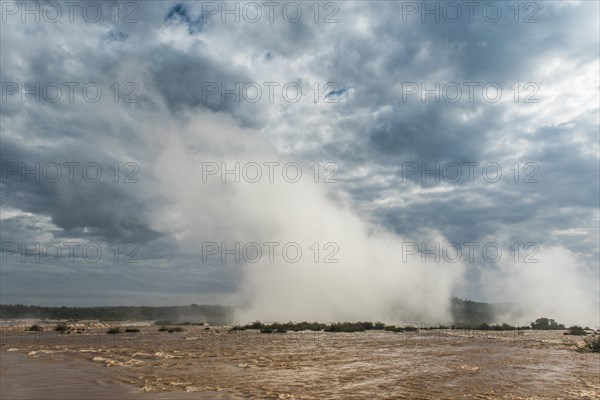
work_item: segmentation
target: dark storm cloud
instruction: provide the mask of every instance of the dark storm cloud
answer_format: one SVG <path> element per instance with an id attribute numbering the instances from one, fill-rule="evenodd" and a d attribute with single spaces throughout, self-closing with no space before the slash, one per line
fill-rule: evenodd
<path id="1" fill-rule="evenodd" d="M 183 107 L 205 107 L 215 111 L 220 111 L 232 113 L 240 106 L 232 94 L 222 96 L 221 93 L 234 88 L 236 83 L 251 81 L 242 70 L 236 73 L 225 66 L 215 62 L 206 57 L 207 50 L 201 43 L 186 51 L 175 50 L 166 46 L 160 47 L 156 53 L 150 55 L 150 68 L 153 74 L 153 80 L 172 111 L 176 112 Z M 221 90 L 223 84 L 225 89 Z"/>
<path id="2" fill-rule="evenodd" d="M 105 178 L 96 182 L 97 168 L 93 167 L 87 175 L 83 176 L 83 166 L 89 161 L 85 162 L 85 155 L 60 151 L 48 153 L 53 149 L 24 147 L 3 138 L 3 144 L 1 153 L 2 173 L 3 206 L 17 208 L 30 213 L 50 216 L 54 224 L 65 230 L 58 235 L 103 238 L 107 240 L 130 241 L 145 243 L 157 238 L 160 234 L 149 227 L 143 218 L 148 212 L 143 200 L 131 195 L 130 191 L 135 188 L 116 185 L 112 176 L 106 177 L 112 164 L 94 162 L 103 169 Z M 72 178 L 69 174 L 69 163 L 77 163 L 72 165 Z"/>
<path id="3" fill-rule="evenodd" d="M 595 6 L 581 4 L 577 7 L 547 7 L 542 3 L 538 24 L 516 24 L 508 17 L 495 24 L 481 22 L 472 24 L 422 23 L 418 19 L 406 24 L 396 22 L 391 3 L 373 5 L 366 16 L 377 16 L 374 36 L 383 46 L 377 47 L 371 37 L 359 36 L 335 45 L 344 51 L 331 53 L 331 62 L 341 81 L 348 82 L 356 90 L 357 96 L 340 106 L 339 115 L 377 115 L 369 121 L 361 117 L 343 121 L 347 134 L 320 148 L 323 159 L 340 159 L 343 171 L 366 166 L 376 171 L 374 164 L 399 170 L 404 162 L 428 163 L 441 162 L 505 162 L 505 175 L 512 173 L 506 169 L 513 161 L 532 162 L 538 166 L 540 183 L 510 187 L 506 181 L 485 187 L 461 182 L 451 185 L 459 188 L 451 194 L 428 194 L 404 207 L 377 205 L 375 213 L 383 223 L 394 227 L 398 233 L 407 234 L 416 229 L 440 229 L 447 237 L 468 240 L 493 235 L 502 236 L 516 224 L 529 224 L 538 228 L 538 232 L 526 234 L 543 243 L 567 242 L 548 234 L 555 228 L 571 224 L 590 229 L 577 215 L 587 212 L 595 221 L 598 204 L 598 163 L 596 154 L 585 152 L 585 147 L 573 140 L 573 134 L 578 133 L 592 142 L 597 141 L 597 107 L 590 103 L 590 110 L 565 123 L 540 125 L 533 136 L 524 131 L 520 118 L 507 124 L 516 110 L 527 109 L 527 104 L 507 104 L 482 101 L 451 103 L 443 99 L 437 104 L 432 97 L 420 105 L 418 95 L 415 101 L 403 102 L 396 86 L 402 82 L 426 82 L 431 89 L 435 82 L 498 82 L 506 91 L 511 82 L 539 82 L 543 69 L 552 58 L 574 59 L 583 64 L 598 57 L 596 38 L 572 27 L 582 15 L 597 10 Z M 375 188 L 368 182 L 374 178 L 373 173 L 362 181 L 353 179 L 348 187 L 353 198 L 366 203 L 387 198 L 383 189 L 403 189 L 407 184 L 390 174 L 380 176 L 387 184 L 379 182 Z M 515 159 L 514 148 L 505 149 L 502 142 L 523 141 L 522 154 Z M 424 188 L 438 185 L 431 178 L 422 183 L 418 174 L 408 180 Z M 567 208 L 559 219 L 550 221 L 547 210 Z M 428 49 L 428 58 L 418 57 L 422 49 Z M 476 116 L 464 120 L 461 116 L 476 112 Z M 576 99 L 573 88 L 569 86 L 569 95 Z M 352 154 L 353 145 L 361 155 Z"/>
<path id="4" fill-rule="evenodd" d="M 190 16 L 187 6 L 183 3 L 177 3 L 170 8 L 165 18 L 165 21 L 172 21 L 184 23 L 188 26 L 188 33 L 193 34 L 199 32 L 202 28 L 203 23 L 204 24 L 202 15 L 195 17 Z"/>
<path id="5" fill-rule="evenodd" d="M 484 151 L 486 138 L 493 126 L 494 122 L 491 115 L 464 123 L 458 122 L 454 115 L 465 110 L 461 107 L 434 104 L 424 104 L 420 107 L 407 112 L 401 109 L 391 115 L 387 115 L 372 121 L 370 131 L 366 132 L 372 149 L 386 157 L 402 160 L 444 161 L 473 159 Z M 485 119 L 486 128 L 482 129 L 482 123 Z"/>

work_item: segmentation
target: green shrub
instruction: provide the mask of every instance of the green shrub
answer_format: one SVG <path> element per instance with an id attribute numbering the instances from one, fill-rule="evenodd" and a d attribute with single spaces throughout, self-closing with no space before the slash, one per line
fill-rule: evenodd
<path id="1" fill-rule="evenodd" d="M 393 332 L 404 332 L 404 329 L 400 327 L 392 326 L 385 326 L 384 330 L 386 331 Z"/>
<path id="2" fill-rule="evenodd" d="M 555 320 L 546 318 L 540 318 L 535 321 L 535 322 L 531 323 L 531 329 L 538 330 L 561 330 L 565 329 L 565 325 L 557 323 Z"/>
<path id="3" fill-rule="evenodd" d="M 356 323 L 348 322 L 343 322 L 341 323 L 334 323 L 325 329 L 326 332 L 355 332 L 364 331 L 368 329 L 373 329 L 373 323 L 369 322 L 354 322 Z"/>
<path id="4" fill-rule="evenodd" d="M 600 352 L 600 335 L 596 335 L 594 338 L 593 336 L 591 340 L 587 340 L 586 342 L 590 351 L 595 352 Z"/>
<path id="5" fill-rule="evenodd" d="M 499 330 L 518 330 L 519 328 L 515 326 L 507 324 L 508 323 L 504 323 L 499 327 Z"/>
<path id="6" fill-rule="evenodd" d="M 282 323 L 264 324 L 258 321 L 254 322 L 255 323 L 244 325 L 236 325 L 230 328 L 231 331 L 240 331 L 250 329 L 257 329 L 261 330 L 267 328 L 268 328 L 274 331 L 292 331 L 296 332 L 303 331 L 321 331 L 328 327 L 323 323 L 312 322 L 312 323 L 306 321 L 297 323 L 292 322 Z"/>
<path id="7" fill-rule="evenodd" d="M 27 330 L 31 331 L 38 332 L 45 330 L 40 325 L 34 324 Z"/>
<path id="8" fill-rule="evenodd" d="M 580 326 L 575 325 L 568 328 L 568 331 L 563 334 L 568 335 L 584 336 L 587 335 L 587 332 Z"/>
<path id="9" fill-rule="evenodd" d="M 373 327 L 374 330 L 384 330 L 385 326 L 385 324 L 381 322 L 376 322 Z"/>
<path id="10" fill-rule="evenodd" d="M 58 324 L 54 329 L 54 331 L 59 332 L 66 332 L 70 330 L 68 326 L 64 324 Z"/>
<path id="11" fill-rule="evenodd" d="M 161 326 L 158 331 L 162 332 L 164 331 L 168 331 L 168 328 L 165 326 Z"/>
<path id="12" fill-rule="evenodd" d="M 121 333 L 121 329 L 118 327 L 114 327 L 110 328 L 107 332 L 107 334 L 117 334 Z"/>
<path id="13" fill-rule="evenodd" d="M 141 331 L 137 328 L 133 327 L 127 327 L 125 330 L 126 333 L 138 333 Z"/>

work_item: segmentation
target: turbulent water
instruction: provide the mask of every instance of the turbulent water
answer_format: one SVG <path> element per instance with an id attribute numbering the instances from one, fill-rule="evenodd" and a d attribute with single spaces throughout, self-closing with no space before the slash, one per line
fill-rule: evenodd
<path id="1" fill-rule="evenodd" d="M 157 326 L 143 326 L 140 333 L 112 335 L 90 333 L 59 335 L 52 332 L 28 333 L 5 330 L 2 335 L 2 398 L 37 398 L 35 391 L 22 389 L 34 381 L 42 393 L 55 393 L 60 399 L 101 398 L 119 392 L 118 398 L 181 399 L 219 398 L 226 399 L 253 398 L 344 399 L 600 399 L 600 360 L 599 355 L 575 351 L 583 342 L 581 338 L 566 336 L 561 332 L 526 332 L 521 335 L 511 332 L 459 331 L 425 331 L 405 333 L 382 332 L 261 334 L 253 331 L 229 332 L 225 329 L 187 326 L 179 333 L 158 332 Z"/>

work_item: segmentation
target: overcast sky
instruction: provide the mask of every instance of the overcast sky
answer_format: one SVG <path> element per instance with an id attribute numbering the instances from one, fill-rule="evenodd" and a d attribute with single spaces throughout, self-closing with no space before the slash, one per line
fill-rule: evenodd
<path id="1" fill-rule="evenodd" d="M 309 293 L 331 290 L 348 295 L 356 284 L 362 303 L 373 293 L 406 280 L 404 274 L 388 274 L 380 263 L 406 264 L 411 256 L 417 269 L 434 268 L 414 283 L 444 280 L 443 288 L 424 285 L 421 290 L 485 301 L 522 301 L 521 292 L 541 293 L 534 301 L 564 301 L 541 292 L 581 293 L 581 304 L 597 304 L 599 291 L 599 8 L 597 1 L 474 2 L 473 9 L 463 3 L 363 1 L 277 3 L 228 3 L 227 14 L 219 2 L 120 2 L 118 8 L 107 3 L 78 1 L 72 8 L 60 1 L 55 3 L 2 2 L 1 226 L 2 262 L 0 286 L 2 303 L 61 305 L 251 303 L 255 293 L 280 284 L 289 293 L 297 276 L 281 276 L 267 287 L 256 284 L 278 267 L 282 251 L 250 276 L 248 259 L 207 254 L 209 242 L 232 247 L 257 242 L 299 243 L 305 263 L 314 262 L 313 242 L 318 242 L 321 269 L 329 268 L 322 258 L 335 251 L 338 271 L 329 278 L 297 271 Z M 462 246 L 462 260 L 445 269 L 447 252 L 421 260 L 423 245 L 435 250 L 436 242 L 442 250 L 449 242 Z M 482 256 L 482 246 L 491 243 L 502 250 L 501 261 Z M 230 174 L 221 182 L 221 167 L 233 168 L 240 162 L 240 183 Z M 464 243 L 480 243 L 470 261 Z M 257 167 L 263 169 L 260 182 L 251 183 Z M 361 269 L 342 269 L 361 259 Z M 365 285 L 367 275 L 383 275 Z M 299 166 L 303 178 L 292 183 Z M 72 259 L 65 243 L 74 243 Z M 322 279 L 328 286 L 310 286 Z M 267 177 L 271 161 L 273 180 Z"/>

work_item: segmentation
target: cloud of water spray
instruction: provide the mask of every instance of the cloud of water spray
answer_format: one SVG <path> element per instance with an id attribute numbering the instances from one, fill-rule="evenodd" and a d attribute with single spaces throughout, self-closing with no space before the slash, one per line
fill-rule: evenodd
<path id="1" fill-rule="evenodd" d="M 493 298 L 516 303 L 515 310 L 497 315 L 499 321 L 516 321 L 522 324 L 530 322 L 541 317 L 552 318 L 567 325 L 577 324 L 600 327 L 600 309 L 598 295 L 598 270 L 594 271 L 585 261 L 572 252 L 562 247 L 551 247 L 541 250 L 537 257 L 540 262 L 527 264 L 510 262 L 501 262 L 497 267 L 484 270 L 482 277 L 482 284 Z"/>
<path id="2" fill-rule="evenodd" d="M 463 263 L 438 263 L 402 262 L 402 238 L 382 228 L 366 222 L 343 200 L 332 198 L 327 184 L 314 182 L 313 176 L 305 173 L 298 183 L 290 183 L 278 178 L 272 183 L 265 179 L 256 183 L 227 181 L 223 183 L 217 178 L 203 183 L 200 174 L 202 162 L 279 162 L 283 164 L 290 161 L 279 157 L 270 143 L 253 132 L 241 129 L 232 121 L 214 113 L 190 117 L 188 122 L 170 127 L 173 133 L 159 140 L 156 164 L 161 187 L 172 199 L 172 211 L 161 214 L 158 224 L 176 232 L 180 241 L 199 250 L 202 242 L 226 242 L 231 248 L 236 241 L 243 243 L 256 242 L 298 243 L 304 253 L 297 262 L 286 261 L 276 249 L 273 263 L 265 255 L 256 263 L 222 264 L 220 268 L 236 268 L 240 276 L 239 290 L 230 300 L 240 306 L 236 318 L 242 321 L 259 319 L 264 321 L 303 320 L 337 321 L 342 320 L 380 320 L 387 321 L 414 320 L 435 322 L 449 320 L 449 298 L 462 281 L 464 270 Z M 323 263 L 323 244 L 332 242 L 338 246 L 337 263 Z M 316 242 L 322 247 L 318 263 L 309 247 Z"/>

